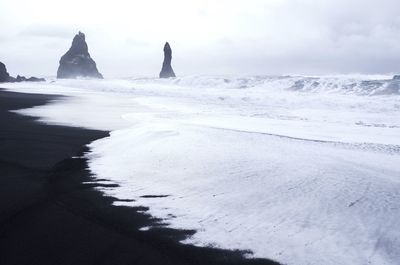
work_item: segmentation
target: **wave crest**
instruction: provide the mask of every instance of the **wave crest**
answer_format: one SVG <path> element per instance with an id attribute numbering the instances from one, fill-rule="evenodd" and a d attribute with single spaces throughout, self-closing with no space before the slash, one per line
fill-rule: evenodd
<path id="1" fill-rule="evenodd" d="M 400 95 L 400 80 L 392 79 L 371 79 L 367 76 L 353 77 L 316 77 L 294 76 L 186 76 L 173 79 L 160 80 L 151 78 L 134 78 L 133 81 L 141 83 L 155 83 L 166 85 L 176 85 L 184 87 L 209 88 L 242 89 L 268 89 L 272 90 L 276 89 L 281 90 L 321 93 L 345 93 L 361 95 Z"/>

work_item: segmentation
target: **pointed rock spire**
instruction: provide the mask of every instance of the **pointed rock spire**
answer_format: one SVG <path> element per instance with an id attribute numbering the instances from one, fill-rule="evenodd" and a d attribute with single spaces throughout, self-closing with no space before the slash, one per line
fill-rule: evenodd
<path id="1" fill-rule="evenodd" d="M 165 78 L 176 77 L 171 65 L 172 55 L 172 51 L 168 42 L 167 41 L 164 47 L 164 60 L 161 72 L 160 73 L 160 78 Z"/>
<path id="2" fill-rule="evenodd" d="M 71 46 L 67 53 L 61 57 L 59 67 L 57 73 L 57 78 L 72 78 L 81 77 L 104 78 L 97 69 L 95 61 L 90 57 L 88 50 L 88 46 L 85 40 L 85 33 L 79 32 L 74 38 Z"/>

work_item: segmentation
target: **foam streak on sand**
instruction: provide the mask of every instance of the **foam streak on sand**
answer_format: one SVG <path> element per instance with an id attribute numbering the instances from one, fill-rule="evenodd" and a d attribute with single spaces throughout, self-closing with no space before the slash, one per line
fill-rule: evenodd
<path id="1" fill-rule="evenodd" d="M 43 84 L 8 84 L 10 90 L 64 94 L 72 97 L 48 105 L 20 111 L 24 114 L 37 116 L 46 122 L 79 126 L 113 131 L 109 137 L 93 142 L 90 146 L 90 169 L 98 177 L 119 183 L 120 187 L 104 188 L 104 192 L 122 199 L 131 199 L 118 204 L 150 206 L 150 213 L 161 218 L 172 227 L 199 230 L 187 243 L 205 245 L 211 244 L 225 248 L 251 249 L 256 257 L 266 257 L 289 264 L 396 264 L 400 258 L 400 167 L 400 101 L 398 81 L 371 80 L 367 78 L 331 77 L 318 78 L 296 77 L 188 77 L 172 80 L 141 79 L 92 81 L 88 80 L 65 81 Z"/>

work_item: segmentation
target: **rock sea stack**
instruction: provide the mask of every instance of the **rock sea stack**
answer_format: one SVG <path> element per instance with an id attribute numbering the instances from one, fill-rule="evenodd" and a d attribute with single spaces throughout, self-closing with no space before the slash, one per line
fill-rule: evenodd
<path id="1" fill-rule="evenodd" d="M 43 78 L 32 77 L 28 78 L 18 75 L 17 78 L 15 78 L 9 75 L 9 74 L 7 71 L 5 64 L 4 65 L 1 61 L 0 64 L 0 83 L 3 82 L 22 82 L 27 81 L 32 82 L 47 81 Z"/>
<path id="2" fill-rule="evenodd" d="M 88 46 L 85 40 L 85 34 L 79 32 L 74 38 L 71 46 L 67 53 L 61 57 L 59 67 L 57 73 L 57 78 L 73 79 L 79 77 L 99 78 L 101 79 L 104 77 L 99 72 L 96 66 L 95 62 L 90 56 L 88 50 Z"/>
<path id="3" fill-rule="evenodd" d="M 160 78 L 165 78 L 176 77 L 171 65 L 172 55 L 172 51 L 168 42 L 167 41 L 164 47 L 164 60 L 161 72 L 160 73 Z"/>

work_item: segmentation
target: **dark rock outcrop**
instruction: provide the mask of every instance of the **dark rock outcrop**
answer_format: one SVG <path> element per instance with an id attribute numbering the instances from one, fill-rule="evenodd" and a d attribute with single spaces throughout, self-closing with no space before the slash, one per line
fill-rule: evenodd
<path id="1" fill-rule="evenodd" d="M 172 51 L 168 42 L 167 41 L 164 47 L 164 60 L 161 72 L 160 73 L 160 78 L 165 78 L 176 77 L 171 65 L 172 55 Z"/>
<path id="2" fill-rule="evenodd" d="M 400 75 L 395 75 L 393 78 L 393 80 L 400 80 Z"/>
<path id="3" fill-rule="evenodd" d="M 43 78 L 41 78 L 33 77 L 27 78 L 24 76 L 17 75 L 17 78 L 16 76 L 15 82 L 22 82 L 26 81 L 30 82 L 34 82 L 47 81 Z"/>
<path id="4" fill-rule="evenodd" d="M 9 78 L 10 78 L 9 73 L 8 73 L 5 65 L 1 62 L 0 63 L 0 82 L 8 82 Z"/>
<path id="5" fill-rule="evenodd" d="M 85 36 L 83 33 L 79 32 L 74 38 L 71 46 L 67 53 L 61 57 L 59 67 L 57 73 L 57 78 L 67 78 L 71 79 L 79 77 L 104 78 L 97 69 L 95 61 L 91 58 L 89 53 L 87 44 L 85 40 Z"/>
<path id="6" fill-rule="evenodd" d="M 5 65 L 1 62 L 0 63 L 0 83 L 3 82 L 22 82 L 27 81 L 32 82 L 47 81 L 43 78 L 41 78 L 33 77 L 27 78 L 23 76 L 18 75 L 16 78 L 9 75 L 9 73 L 8 73 Z"/>

